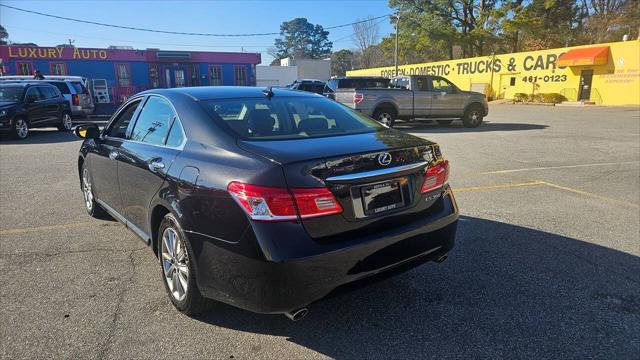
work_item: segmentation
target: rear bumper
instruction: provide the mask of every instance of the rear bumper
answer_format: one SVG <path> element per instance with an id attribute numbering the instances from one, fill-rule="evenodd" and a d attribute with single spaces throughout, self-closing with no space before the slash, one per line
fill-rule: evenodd
<path id="1" fill-rule="evenodd" d="M 301 247 L 279 246 L 268 241 L 262 241 L 261 237 L 268 237 L 258 225 L 253 227 L 256 240 L 269 260 L 246 257 L 233 250 L 235 246 L 249 246 L 243 240 L 237 244 L 222 244 L 203 235 L 189 233 L 189 240 L 194 250 L 198 285 L 203 296 L 215 299 L 251 311 L 261 313 L 282 313 L 305 306 L 324 297 L 338 287 L 393 270 L 408 269 L 423 262 L 437 259 L 452 249 L 454 245 L 458 214 L 456 202 L 451 192 L 447 191 L 439 201 L 443 202 L 441 210 L 411 223 L 379 233 L 355 239 L 346 239 L 338 243 L 320 244 L 309 238 L 300 224 L 283 224 L 276 232 L 276 237 L 285 237 L 299 242 Z M 310 251 L 305 245 L 312 241 L 316 246 Z"/>

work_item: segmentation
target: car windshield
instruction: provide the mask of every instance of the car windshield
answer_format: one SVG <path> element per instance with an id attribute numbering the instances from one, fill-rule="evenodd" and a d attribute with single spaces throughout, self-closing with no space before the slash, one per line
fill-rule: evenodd
<path id="1" fill-rule="evenodd" d="M 210 101 L 206 103 L 209 111 L 216 120 L 225 124 L 241 137 L 246 139 L 279 140 L 334 136 L 371 132 L 384 128 L 379 123 L 340 104 L 323 98 L 299 97 L 274 97 L 270 99 L 266 98 L 256 98 L 221 100 Z"/>
<path id="2" fill-rule="evenodd" d="M 22 97 L 23 92 L 23 88 L 21 87 L 0 87 L 0 101 L 20 101 Z"/>

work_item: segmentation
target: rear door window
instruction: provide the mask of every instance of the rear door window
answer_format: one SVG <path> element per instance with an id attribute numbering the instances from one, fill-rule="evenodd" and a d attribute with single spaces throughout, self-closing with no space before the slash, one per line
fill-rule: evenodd
<path id="1" fill-rule="evenodd" d="M 172 121 L 175 115 L 170 104 L 164 99 L 156 96 L 152 96 L 146 101 L 134 126 L 130 139 L 135 141 L 157 145 L 164 145 L 167 139 Z"/>
<path id="2" fill-rule="evenodd" d="M 51 82 L 53 83 L 49 83 L 54 86 L 63 94 L 69 94 L 71 93 L 66 83 L 62 82 Z"/>
<path id="3" fill-rule="evenodd" d="M 51 99 L 56 97 L 56 94 L 54 89 L 50 87 L 41 87 L 39 88 L 45 99 Z"/>

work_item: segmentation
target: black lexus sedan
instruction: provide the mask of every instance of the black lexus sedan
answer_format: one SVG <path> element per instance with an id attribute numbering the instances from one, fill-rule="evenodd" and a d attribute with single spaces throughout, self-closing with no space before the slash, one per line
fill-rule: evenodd
<path id="1" fill-rule="evenodd" d="M 0 84 L 0 134 L 9 134 L 19 140 L 27 139 L 30 128 L 54 126 L 61 131 L 70 131 L 72 127 L 71 109 L 67 101 L 56 87 L 45 83 L 33 82 L 8 82 Z"/>
<path id="2" fill-rule="evenodd" d="M 454 245 L 458 214 L 456 202 L 448 184 L 449 164 L 436 144 L 386 127 L 342 105 L 318 95 L 286 89 L 267 89 L 248 87 L 201 87 L 147 90 L 127 100 L 102 131 L 90 124 L 76 128 L 76 134 L 84 138 L 77 164 L 87 212 L 93 217 L 113 216 L 149 244 L 157 256 L 164 286 L 176 309 L 191 315 L 204 310 L 207 297 L 258 313 L 282 313 L 295 320 L 304 317 L 308 305 L 344 285 L 382 273 L 391 273 L 429 261 L 442 261 Z"/>

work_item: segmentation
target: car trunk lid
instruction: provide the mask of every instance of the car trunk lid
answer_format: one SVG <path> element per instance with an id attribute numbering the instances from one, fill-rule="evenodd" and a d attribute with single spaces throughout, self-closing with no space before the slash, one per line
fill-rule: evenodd
<path id="1" fill-rule="evenodd" d="M 306 230 L 315 239 L 332 239 L 353 231 L 367 231 L 391 220 L 397 224 L 421 211 L 425 210 L 433 201 L 420 201 L 425 197 L 420 192 L 426 168 L 440 158 L 439 147 L 431 142 L 393 130 L 386 129 L 376 132 L 353 135 L 297 140 L 263 141 L 239 141 L 242 148 L 282 164 L 288 188 L 304 188 L 327 187 L 335 197 L 343 209 L 342 213 L 328 216 L 322 216 L 301 220 Z"/>

